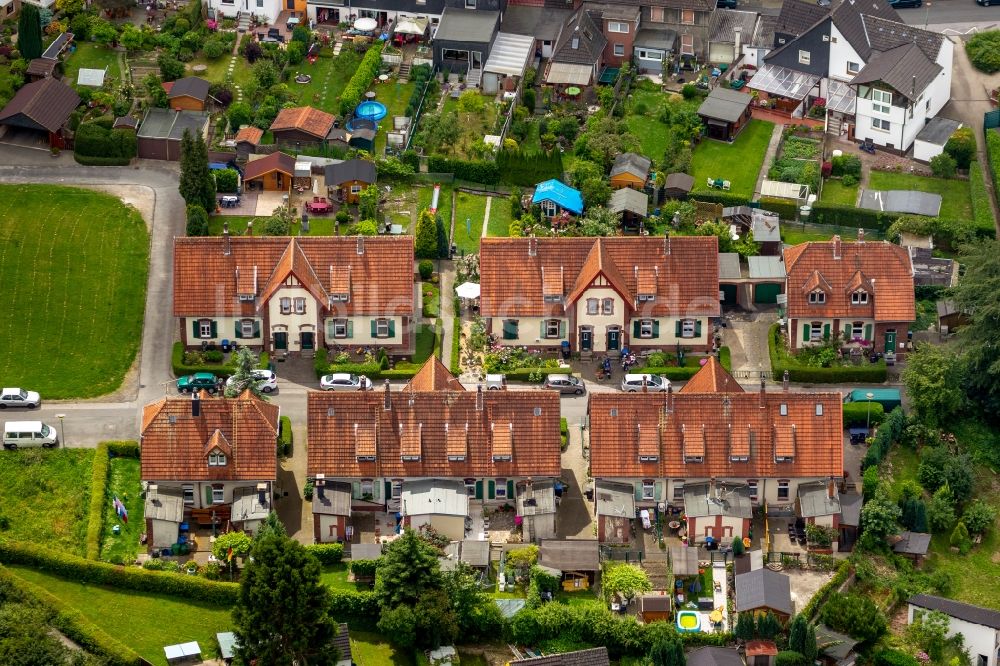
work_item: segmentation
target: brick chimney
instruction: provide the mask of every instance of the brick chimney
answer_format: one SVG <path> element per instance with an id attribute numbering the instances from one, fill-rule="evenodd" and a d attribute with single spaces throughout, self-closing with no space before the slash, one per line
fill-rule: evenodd
<path id="1" fill-rule="evenodd" d="M 864 243 L 865 232 L 863 228 L 858 228 L 857 233 L 857 239 L 858 243 Z"/>
<path id="2" fill-rule="evenodd" d="M 357 236 L 357 255 L 364 255 L 365 250 L 364 245 L 364 236 Z"/>
<path id="3" fill-rule="evenodd" d="M 537 240 L 534 236 L 530 236 L 528 240 L 528 256 L 533 257 L 537 256 Z"/>
<path id="4" fill-rule="evenodd" d="M 392 409 L 392 401 L 391 397 L 390 382 L 387 378 L 384 383 L 384 409 L 388 411 Z"/>
<path id="5" fill-rule="evenodd" d="M 247 224 L 246 231 L 246 236 L 252 237 L 253 235 L 253 220 L 249 220 Z"/>
<path id="6" fill-rule="evenodd" d="M 194 391 L 192 395 L 191 416 L 195 418 L 200 417 L 200 398 L 199 391 Z"/>
<path id="7" fill-rule="evenodd" d="M 766 408 L 766 383 L 763 377 L 761 379 L 759 397 L 760 397 L 759 404 L 760 408 L 762 409 Z"/>
<path id="8" fill-rule="evenodd" d="M 476 408 L 477 411 L 483 411 L 484 406 L 484 402 L 483 389 L 481 384 L 477 385 Z"/>
<path id="9" fill-rule="evenodd" d="M 788 392 L 790 383 L 789 371 L 786 369 L 783 374 L 782 383 L 782 390 Z"/>

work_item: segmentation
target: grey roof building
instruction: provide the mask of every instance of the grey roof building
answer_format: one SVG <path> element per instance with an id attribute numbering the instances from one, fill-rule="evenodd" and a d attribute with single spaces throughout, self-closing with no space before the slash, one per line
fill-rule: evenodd
<path id="1" fill-rule="evenodd" d="M 744 666 L 743 661 L 735 648 L 730 648 L 709 646 L 699 648 L 692 651 L 687 654 L 687 666 Z"/>
<path id="2" fill-rule="evenodd" d="M 789 579 L 787 575 L 772 571 L 766 567 L 735 576 L 736 594 L 736 612 L 756 610 L 771 610 L 789 616 L 794 614 L 794 606 L 791 599 Z"/>
<path id="3" fill-rule="evenodd" d="M 936 610 L 958 619 L 996 629 L 1000 629 L 1000 610 L 981 607 L 927 594 L 916 594 L 908 600 L 908 604 L 929 610 Z"/>
<path id="4" fill-rule="evenodd" d="M 900 540 L 893 545 L 893 551 L 900 554 L 921 557 L 926 555 L 931 541 L 931 534 L 905 531 L 900 534 Z"/>
<path id="5" fill-rule="evenodd" d="M 625 173 L 631 174 L 641 179 L 646 179 L 648 175 L 651 165 L 651 160 L 644 156 L 629 152 L 618 154 L 615 159 L 610 172 L 610 178 Z"/>
<path id="6" fill-rule="evenodd" d="M 752 506 L 749 485 L 728 485 L 720 483 L 713 490 L 708 482 L 684 485 L 684 510 L 686 515 L 692 517 L 723 516 L 741 518 L 752 518 Z"/>
<path id="7" fill-rule="evenodd" d="M 578 651 L 520 659 L 508 662 L 512 666 L 609 666 L 610 662 L 606 646 Z"/>

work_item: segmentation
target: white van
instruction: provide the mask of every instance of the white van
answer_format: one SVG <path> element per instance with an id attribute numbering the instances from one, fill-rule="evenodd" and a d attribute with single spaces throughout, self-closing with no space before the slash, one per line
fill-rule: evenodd
<path id="1" fill-rule="evenodd" d="M 4 448 L 11 450 L 34 447 L 54 448 L 58 446 L 58 436 L 55 428 L 38 421 L 13 421 L 4 423 L 3 444 Z"/>

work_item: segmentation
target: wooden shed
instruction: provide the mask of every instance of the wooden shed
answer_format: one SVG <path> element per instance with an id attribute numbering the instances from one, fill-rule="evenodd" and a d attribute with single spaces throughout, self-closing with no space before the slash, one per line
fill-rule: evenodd
<path id="1" fill-rule="evenodd" d="M 202 111 L 206 109 L 209 92 L 211 85 L 209 81 L 196 77 L 185 77 L 175 81 L 162 83 L 167 95 L 169 106 L 172 110 Z"/>
<path id="2" fill-rule="evenodd" d="M 638 615 L 641 620 L 646 623 L 657 621 L 670 621 L 672 618 L 672 600 L 670 594 L 652 594 L 639 597 L 638 602 Z"/>
<path id="3" fill-rule="evenodd" d="M 258 159 L 249 161 L 244 168 L 244 182 L 247 190 L 266 191 L 290 191 L 293 182 L 295 170 L 295 158 L 279 151 Z"/>

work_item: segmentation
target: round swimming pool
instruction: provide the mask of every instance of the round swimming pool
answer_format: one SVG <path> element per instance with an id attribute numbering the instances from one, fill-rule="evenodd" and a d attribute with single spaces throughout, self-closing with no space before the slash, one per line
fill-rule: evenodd
<path id="1" fill-rule="evenodd" d="M 383 103 L 373 100 L 367 100 L 360 103 L 356 109 L 355 114 L 358 117 L 377 122 L 383 119 L 387 114 L 387 109 Z"/>
<path id="2" fill-rule="evenodd" d="M 677 630 L 681 632 L 697 632 L 701 630 L 701 618 L 698 612 L 690 610 L 679 610 L 676 619 Z"/>

